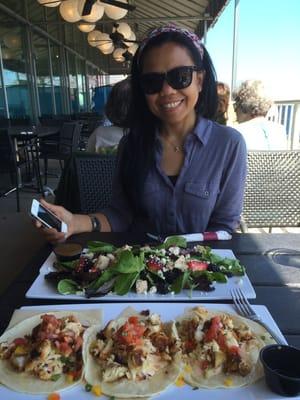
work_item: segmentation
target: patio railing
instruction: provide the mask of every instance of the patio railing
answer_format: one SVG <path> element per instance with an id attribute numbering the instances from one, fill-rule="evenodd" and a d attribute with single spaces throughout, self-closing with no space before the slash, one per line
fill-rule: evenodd
<path id="1" fill-rule="evenodd" d="M 273 121 L 280 123 L 284 125 L 286 129 L 289 147 L 289 149 L 293 150 L 300 149 L 300 100 L 295 100 L 291 101 L 276 101 L 274 106 L 270 111 L 268 118 Z"/>

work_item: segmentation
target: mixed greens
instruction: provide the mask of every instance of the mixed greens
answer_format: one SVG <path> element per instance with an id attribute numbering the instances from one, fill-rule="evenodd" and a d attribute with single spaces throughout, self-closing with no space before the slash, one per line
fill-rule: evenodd
<path id="1" fill-rule="evenodd" d="M 132 290 L 138 293 L 158 293 L 162 294 L 171 293 L 178 294 L 184 289 L 207 291 L 214 291 L 214 282 L 226 283 L 231 276 L 241 276 L 245 274 L 245 270 L 238 260 L 221 257 L 213 253 L 209 247 L 198 245 L 188 248 L 185 239 L 179 236 L 173 236 L 164 243 L 157 246 L 149 245 L 141 246 L 137 245 L 131 246 L 126 245 L 119 248 L 107 243 L 97 241 L 88 242 L 86 250 L 81 254 L 80 258 L 74 261 L 65 262 L 55 261 L 54 266 L 57 271 L 48 273 L 44 278 L 57 284 L 57 291 L 63 295 L 72 294 L 82 294 L 88 297 L 103 296 L 111 292 L 121 296 Z"/>

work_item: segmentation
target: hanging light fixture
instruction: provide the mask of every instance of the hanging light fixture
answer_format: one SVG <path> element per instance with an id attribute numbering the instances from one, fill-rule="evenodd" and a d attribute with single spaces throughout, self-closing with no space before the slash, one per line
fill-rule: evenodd
<path id="1" fill-rule="evenodd" d="M 87 10 L 85 9 L 86 0 L 78 0 L 78 9 L 81 16 L 82 20 L 93 23 L 101 19 L 104 13 L 104 4 L 101 4 L 101 2 L 97 0 L 96 0 L 92 6 L 92 7 Z"/>
<path id="2" fill-rule="evenodd" d="M 129 46 L 128 51 L 132 56 L 133 56 L 137 50 L 138 48 L 138 44 L 134 43 L 133 43 Z"/>
<path id="3" fill-rule="evenodd" d="M 123 57 L 123 53 L 127 52 L 126 51 L 126 49 L 120 48 L 116 48 L 118 49 L 115 49 L 113 53 L 113 59 L 114 57 L 115 61 L 120 62 L 124 62 L 125 60 L 124 55 Z"/>
<path id="4" fill-rule="evenodd" d="M 108 17 L 115 20 L 118 20 L 126 16 L 126 15 L 128 11 L 127 9 L 120 8 L 113 5 L 107 4 L 105 4 L 105 12 Z M 128 4 L 127 0 L 119 0 L 120 3 Z"/>
<path id="5" fill-rule="evenodd" d="M 72 23 L 77 22 L 81 19 L 81 16 L 78 9 L 78 0 L 64 0 L 60 5 L 59 10 L 62 17 L 65 21 L 70 22 Z"/>
<path id="6" fill-rule="evenodd" d="M 94 24 L 82 22 L 81 22 L 77 25 L 78 27 L 78 29 L 82 32 L 87 33 L 93 31 L 96 25 Z"/>
<path id="7" fill-rule="evenodd" d="M 56 7 L 60 5 L 61 1 L 53 0 L 38 0 L 38 2 L 42 5 L 46 6 L 47 7 Z"/>
<path id="8" fill-rule="evenodd" d="M 130 26 L 126 23 L 122 22 L 121 23 L 117 23 L 114 25 L 113 32 L 117 31 L 118 32 L 123 35 L 123 36 L 125 39 L 129 39 L 132 33 Z"/>
<path id="9" fill-rule="evenodd" d="M 104 55 L 105 54 L 109 54 L 113 51 L 114 47 L 114 44 L 109 34 L 105 33 L 101 33 L 101 34 L 99 37 L 99 41 L 97 44 L 98 49 L 102 51 Z"/>
<path id="10" fill-rule="evenodd" d="M 88 33 L 88 43 L 93 47 L 98 47 L 101 42 L 101 38 L 103 34 L 102 32 L 97 30 L 94 30 Z"/>

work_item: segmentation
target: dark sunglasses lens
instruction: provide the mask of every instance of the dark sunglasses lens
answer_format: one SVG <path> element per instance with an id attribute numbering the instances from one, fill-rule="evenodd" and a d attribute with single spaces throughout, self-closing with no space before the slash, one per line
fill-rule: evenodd
<path id="1" fill-rule="evenodd" d="M 163 84 L 164 78 L 164 74 L 145 74 L 141 76 L 141 85 L 146 95 L 147 94 L 151 94 L 158 93 L 161 89 Z"/>
<path id="2" fill-rule="evenodd" d="M 172 70 L 168 72 L 167 79 L 169 84 L 175 89 L 182 89 L 187 87 L 191 84 L 193 73 L 193 69 L 188 67 L 180 67 Z"/>

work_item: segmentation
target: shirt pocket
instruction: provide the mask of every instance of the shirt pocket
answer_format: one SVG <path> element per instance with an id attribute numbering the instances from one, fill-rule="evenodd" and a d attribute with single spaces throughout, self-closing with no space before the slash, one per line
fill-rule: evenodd
<path id="1" fill-rule="evenodd" d="M 214 198 L 218 192 L 218 187 L 216 183 L 212 182 L 187 182 L 185 185 L 184 190 L 185 194 L 190 195 L 192 195 L 198 198 L 210 200 L 213 196 Z"/>

